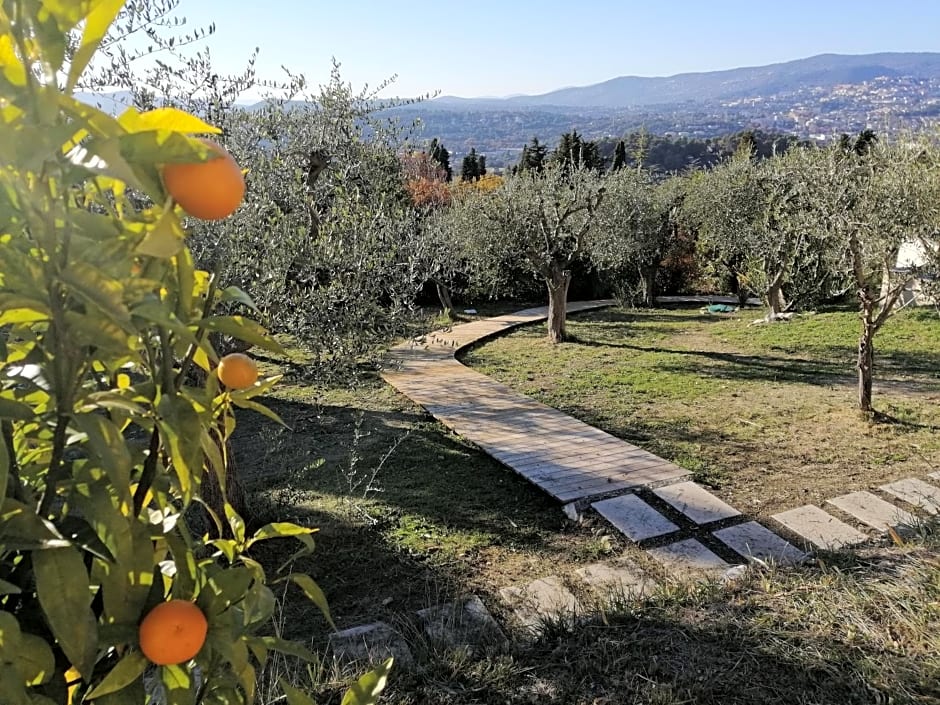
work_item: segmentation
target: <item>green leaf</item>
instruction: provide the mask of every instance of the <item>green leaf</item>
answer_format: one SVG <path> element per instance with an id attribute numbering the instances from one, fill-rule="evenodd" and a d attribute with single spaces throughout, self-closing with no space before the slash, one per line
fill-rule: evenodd
<path id="1" fill-rule="evenodd" d="M 170 549 L 176 571 L 173 582 L 173 596 L 178 599 L 190 599 L 196 595 L 198 573 L 195 556 L 187 541 L 180 532 L 184 531 L 183 527 L 177 525 L 177 530 L 165 535 L 165 539 Z"/>
<path id="2" fill-rule="evenodd" d="M 254 321 L 240 316 L 210 316 L 199 322 L 200 327 L 225 334 L 279 354 L 286 354 L 282 347 L 269 335 L 267 330 Z"/>
<path id="3" fill-rule="evenodd" d="M 8 483 L 10 464 L 10 458 L 6 443 L 0 437 L 0 498 L 4 498 L 6 495 L 6 491 Z"/>
<path id="4" fill-rule="evenodd" d="M 0 294 L 0 326 L 9 324 L 28 323 L 46 321 L 51 318 L 51 314 L 45 302 L 14 294 Z"/>
<path id="5" fill-rule="evenodd" d="M 149 665 L 148 659 L 140 651 L 134 650 L 127 653 L 110 671 L 97 687 L 85 697 L 88 701 L 123 690 L 139 679 Z"/>
<path id="6" fill-rule="evenodd" d="M 235 302 L 240 303 L 256 313 L 261 314 L 252 298 L 245 292 L 235 286 L 229 286 L 221 291 L 221 300 L 224 302 Z"/>
<path id="7" fill-rule="evenodd" d="M 65 315 L 66 325 L 74 341 L 80 345 L 93 346 L 102 350 L 115 352 L 119 354 L 131 352 L 133 336 L 123 327 L 92 312 L 89 316 L 75 311 L 67 311 Z"/>
<path id="8" fill-rule="evenodd" d="M 66 91 L 71 92 L 74 88 L 79 78 L 93 56 L 121 8 L 125 5 L 125 0 L 97 0 L 92 3 L 86 18 L 82 40 L 71 61 Z"/>
<path id="9" fill-rule="evenodd" d="M 245 596 L 241 606 L 243 610 L 246 625 L 261 625 L 267 622 L 273 615 L 277 608 L 277 600 L 270 588 L 260 582 L 256 582 Z"/>
<path id="10" fill-rule="evenodd" d="M 289 426 L 282 420 L 278 414 L 267 407 L 263 405 L 253 401 L 239 397 L 237 394 L 233 394 L 230 399 L 236 407 L 255 411 L 284 427 L 289 429 Z"/>
<path id="11" fill-rule="evenodd" d="M 286 682 L 284 678 L 279 678 L 278 682 L 287 700 L 288 705 L 316 705 L 315 701 L 306 694 Z"/>
<path id="12" fill-rule="evenodd" d="M 195 695 L 193 691 L 191 675 L 186 668 L 178 665 L 160 667 L 160 673 L 162 682 L 166 691 L 166 705 L 195 705 Z"/>
<path id="13" fill-rule="evenodd" d="M 7 705 L 31 705 L 31 701 L 26 689 L 19 677 L 19 673 L 12 664 L 0 662 L 0 703 Z"/>
<path id="14" fill-rule="evenodd" d="M 226 569 L 218 569 L 209 579 L 199 595 L 197 603 L 209 616 L 222 613 L 232 605 L 242 600 L 254 581 L 254 577 L 248 569 L 242 566 Z"/>
<path id="15" fill-rule="evenodd" d="M 27 82 L 27 73 L 24 65 L 17 54 L 15 49 L 12 35 L 8 34 L 0 35 L 0 66 L 7 81 L 15 86 L 25 86 Z"/>
<path id="16" fill-rule="evenodd" d="M 177 279 L 179 288 L 178 295 L 179 296 L 176 313 L 177 317 L 183 320 L 190 320 L 193 315 L 193 299 L 196 288 L 196 273 L 192 253 L 187 249 L 183 249 L 176 258 L 176 265 Z"/>
<path id="17" fill-rule="evenodd" d="M 255 701 L 255 692 L 257 685 L 257 679 L 255 669 L 250 663 L 246 663 L 237 673 L 241 685 L 246 695 L 246 701 L 250 703 Z"/>
<path id="18" fill-rule="evenodd" d="M 0 396 L 0 418 L 22 421 L 32 420 L 35 415 L 32 408 L 29 405 L 6 398 Z M 0 493 L 0 497 L 3 497 L 2 493 Z"/>
<path id="19" fill-rule="evenodd" d="M 55 671 L 55 658 L 49 644 L 40 637 L 29 634 L 23 634 L 16 655 L 15 664 L 22 678 L 28 686 L 34 686 L 46 683 L 50 680 Z"/>
<path id="20" fill-rule="evenodd" d="M 158 405 L 158 412 L 162 418 L 159 422 L 161 434 L 169 448 L 173 471 L 178 481 L 180 489 L 186 502 L 191 499 L 194 486 L 200 476 L 202 465 L 202 453 L 199 434 L 192 431 L 201 427 L 201 422 L 198 414 L 190 403 L 183 396 L 171 395 L 162 397 Z"/>
<path id="21" fill-rule="evenodd" d="M 21 631 L 18 622 L 14 616 L 8 612 L 0 610 L 0 661 L 8 660 L 12 661 L 19 648 L 22 637 Z"/>
<path id="22" fill-rule="evenodd" d="M 311 534 L 316 533 L 319 529 L 303 527 L 292 523 L 284 522 L 270 523 L 258 529 L 248 542 L 248 547 L 257 542 L 271 539 L 272 538 L 283 538 L 292 537 L 302 542 L 307 549 L 311 552 L 316 548 L 313 540 Z"/>
<path id="23" fill-rule="evenodd" d="M 389 658 L 379 667 L 367 673 L 348 689 L 340 705 L 375 705 L 386 685 L 393 663 L 393 659 Z"/>
<path id="24" fill-rule="evenodd" d="M 130 313 L 123 299 L 123 287 L 121 282 L 107 275 L 86 262 L 74 260 L 67 269 L 61 271 L 59 275 L 61 280 L 72 294 L 90 304 L 107 316 L 110 321 L 121 326 L 130 333 L 136 333 L 131 325 Z"/>
<path id="25" fill-rule="evenodd" d="M 108 523 L 118 531 L 108 543 L 116 559 L 111 562 L 98 560 L 93 565 L 93 575 L 100 580 L 106 617 L 113 622 L 132 622 L 138 619 L 147 601 L 153 580 L 154 553 L 148 529 L 133 517 L 125 517 L 118 512 L 109 513 Z"/>
<path id="26" fill-rule="evenodd" d="M 130 132 L 137 132 L 158 130 L 167 132 L 188 134 L 221 133 L 220 129 L 209 124 L 197 117 L 179 109 L 170 107 L 151 110 L 140 114 L 131 107 L 118 118 L 119 122 Z"/>
<path id="27" fill-rule="evenodd" d="M 0 596 L 4 595 L 15 594 L 22 594 L 22 589 L 16 585 L 7 581 L 0 579 Z"/>
<path id="28" fill-rule="evenodd" d="M 32 550 L 71 547 L 71 542 L 64 538 L 51 523 L 41 518 L 29 507 L 10 498 L 5 498 L 0 506 L 0 549 L 7 550 Z"/>
<path id="29" fill-rule="evenodd" d="M 174 256 L 183 249 L 185 233 L 177 215 L 171 210 L 166 210 L 155 226 L 147 230 L 143 238 L 134 251 L 138 254 L 163 259 L 167 259 Z"/>
<path id="30" fill-rule="evenodd" d="M 95 660 L 97 647 L 97 635 L 96 620 L 90 607 L 92 596 L 89 578 L 81 553 L 74 547 L 35 551 L 32 555 L 38 598 L 46 619 L 60 647 L 70 661 L 84 678 L 90 678 Z"/>
<path id="31" fill-rule="evenodd" d="M 124 437 L 120 430 L 103 415 L 96 413 L 89 414 L 75 414 L 74 420 L 79 429 L 87 435 L 88 439 L 87 447 L 92 457 L 107 474 L 111 485 L 117 490 L 122 501 L 127 502 L 130 498 L 130 478 L 132 459 Z"/>
<path id="32" fill-rule="evenodd" d="M 303 574 L 291 574 L 288 579 L 300 587 L 308 598 L 319 608 L 331 626 L 335 631 L 336 628 L 331 616 L 325 594 L 315 581 L 310 576 Z"/>
<path id="33" fill-rule="evenodd" d="M 148 700 L 143 678 L 139 678 L 117 693 L 113 693 L 96 698 L 95 705 L 119 705 L 138 704 L 148 702 L 154 702 L 153 699 Z M 76 702 L 72 705 L 78 705 Z"/>
<path id="34" fill-rule="evenodd" d="M 245 539 L 245 523 L 243 519 L 229 502 L 225 502 L 224 507 L 225 515 L 236 541 L 240 544 L 244 543 Z"/>
<path id="35" fill-rule="evenodd" d="M 295 642 L 272 636 L 257 637 L 257 639 L 263 646 L 269 650 L 274 651 L 299 658 L 309 663 L 315 663 L 318 657 L 301 644 Z"/>

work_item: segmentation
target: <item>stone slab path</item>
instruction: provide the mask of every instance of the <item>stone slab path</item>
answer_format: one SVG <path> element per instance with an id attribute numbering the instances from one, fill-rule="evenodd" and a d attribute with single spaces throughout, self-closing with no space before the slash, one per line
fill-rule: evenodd
<path id="1" fill-rule="evenodd" d="M 678 531 L 679 527 L 635 495 L 627 494 L 593 503 L 592 507 L 632 541 L 638 542 Z"/>
<path id="2" fill-rule="evenodd" d="M 940 488 L 918 479 L 911 478 L 901 480 L 881 486 L 880 489 L 930 514 L 937 514 L 940 509 Z"/>
<path id="3" fill-rule="evenodd" d="M 740 512 L 693 482 L 682 482 L 654 490 L 654 494 L 690 519 L 696 524 L 701 525 L 740 516 Z"/>
<path id="4" fill-rule="evenodd" d="M 917 524 L 917 519 L 909 513 L 867 491 L 858 491 L 828 500 L 829 503 L 866 525 L 875 529 L 880 532 L 887 532 L 889 528 L 902 531 L 909 529 Z"/>
<path id="5" fill-rule="evenodd" d="M 790 510 L 773 515 L 774 519 L 786 528 L 819 548 L 826 550 L 837 550 L 844 547 L 862 543 L 869 539 L 866 535 L 849 525 L 841 521 L 819 508 L 812 505 L 808 505 Z"/>
<path id="6" fill-rule="evenodd" d="M 642 486 L 650 487 L 671 483 L 688 477 L 688 471 L 650 453 L 543 404 L 460 364 L 454 357 L 459 350 L 478 341 L 515 327 L 547 318 L 547 307 L 538 307 L 507 315 L 455 326 L 429 334 L 423 341 L 402 343 L 389 351 L 383 378 L 401 392 L 419 404 L 440 421 L 562 502 L 569 502 L 623 491 Z M 607 307 L 614 302 L 604 301 L 568 303 L 569 313 Z"/>

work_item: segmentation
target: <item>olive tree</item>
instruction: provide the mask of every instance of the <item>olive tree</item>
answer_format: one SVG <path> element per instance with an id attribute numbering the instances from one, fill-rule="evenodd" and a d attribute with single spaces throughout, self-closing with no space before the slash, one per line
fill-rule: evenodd
<path id="1" fill-rule="evenodd" d="M 865 149 L 846 149 L 842 144 L 809 153 L 803 172 L 806 181 L 807 207 L 804 211 L 805 227 L 815 229 L 826 237 L 841 256 L 842 267 L 851 279 L 858 298 L 861 330 L 857 349 L 858 401 L 860 411 L 873 414 L 872 397 L 875 335 L 891 316 L 902 293 L 921 272 L 916 268 L 896 268 L 896 259 L 901 246 L 907 242 L 923 241 L 928 251 L 936 251 L 940 221 L 940 179 L 935 146 L 920 140 L 908 140 L 892 144 L 868 141 Z"/>
<path id="2" fill-rule="evenodd" d="M 574 168 L 565 173 L 559 165 L 553 165 L 540 172 L 522 171 L 504 181 L 500 187 L 490 192 L 465 191 L 447 214 L 451 227 L 465 242 L 472 267 L 478 280 L 492 282 L 494 291 L 499 289 L 498 282 L 510 272 L 522 269 L 541 279 L 548 293 L 548 339 L 555 344 L 565 339 L 566 307 L 568 290 L 572 279 L 572 265 L 578 261 L 590 262 L 590 253 L 595 240 L 598 210 L 605 193 L 604 181 L 597 173 L 583 168 Z"/>
<path id="3" fill-rule="evenodd" d="M 739 150 L 731 159 L 691 182 L 690 194 L 685 203 L 685 212 L 700 234 L 703 255 L 723 264 L 734 276 L 739 285 L 739 296 L 743 302 L 750 292 L 762 298 L 768 309 L 768 319 L 772 320 L 798 301 L 787 296 L 806 297 L 822 290 L 831 268 L 827 250 L 828 242 L 816 230 L 805 227 L 802 216 L 806 201 L 803 157 L 805 151 L 795 149 L 757 163 L 748 152 Z"/>
<path id="4" fill-rule="evenodd" d="M 660 183 L 653 182 L 647 172 L 623 169 L 609 173 L 605 179 L 607 191 L 599 212 L 592 259 L 598 268 L 609 272 L 617 279 L 616 287 L 623 295 L 647 306 L 654 305 L 656 293 L 656 281 L 662 262 L 675 239 L 678 225 L 677 215 L 684 193 L 683 178 L 674 177 Z"/>

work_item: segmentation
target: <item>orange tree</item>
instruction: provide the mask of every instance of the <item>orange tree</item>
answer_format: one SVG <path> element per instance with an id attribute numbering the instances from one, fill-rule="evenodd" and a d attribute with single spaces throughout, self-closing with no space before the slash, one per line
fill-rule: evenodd
<path id="1" fill-rule="evenodd" d="M 234 427 L 233 406 L 271 414 L 253 399 L 271 388 L 274 378 L 226 389 L 214 373 L 196 387 L 192 367 L 212 371 L 218 360 L 207 333 L 221 332 L 269 349 L 278 348 L 259 325 L 246 318 L 213 313 L 225 301 L 251 302 L 239 289 L 217 287 L 213 276 L 195 268 L 181 223 L 182 211 L 164 189 L 165 166 L 226 158 L 191 135 L 218 132 L 194 115 L 167 108 L 142 113 L 132 109 L 115 118 L 76 101 L 73 90 L 122 4 L 122 0 L 5 0 L 0 13 L 0 273 L 0 702 L 11 705 L 50 703 L 143 703 L 158 688 L 170 704 L 255 702 L 256 673 L 273 650 L 310 658 L 306 650 L 267 633 L 276 605 L 271 583 L 292 580 L 329 616 L 322 592 L 309 577 L 298 574 L 268 576 L 251 554 L 260 541 L 293 536 L 304 553 L 312 549 L 314 529 L 286 523 L 268 524 L 250 535 L 243 520 L 226 501 L 207 535 L 195 536 L 188 521 L 204 480 L 214 473 L 224 492 L 226 440 Z M 343 703 L 375 702 L 390 663 L 356 683 Z M 289 704 L 313 702 L 284 683 Z"/>

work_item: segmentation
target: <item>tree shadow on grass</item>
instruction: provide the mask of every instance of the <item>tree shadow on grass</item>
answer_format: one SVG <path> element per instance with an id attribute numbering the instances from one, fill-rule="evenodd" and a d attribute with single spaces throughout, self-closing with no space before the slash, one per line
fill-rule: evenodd
<path id="1" fill-rule="evenodd" d="M 826 555 L 827 562 L 841 569 L 823 578 L 815 565 L 759 571 L 722 588 L 719 584 L 670 586 L 644 600 L 615 601 L 602 613 L 576 622 L 569 619 L 549 621 L 541 637 L 533 643 L 517 641 L 510 657 L 456 658 L 447 653 L 422 654 L 417 670 L 400 672 L 383 699 L 391 705 L 420 702 L 454 705 L 485 703 L 569 705 L 609 705 L 629 703 L 732 705 L 811 703 L 858 705 L 865 703 L 933 703 L 940 694 L 940 665 L 932 656 L 930 642 L 935 632 L 934 620 L 898 614 L 896 606 L 882 598 L 886 594 L 920 600 L 930 593 L 929 557 L 912 571 L 911 556 L 877 549 L 872 560 L 861 560 L 853 553 Z M 897 639 L 886 648 L 882 637 Z"/>
<path id="2" fill-rule="evenodd" d="M 321 528 L 316 552 L 296 567 L 321 582 L 341 626 L 379 619 L 383 614 L 420 609 L 436 602 L 438 594 L 451 598 L 476 581 L 473 570 L 475 552 L 492 548 L 537 555 L 558 549 L 557 537 L 568 529 L 558 503 L 496 461 L 441 430 L 437 422 L 420 412 L 359 410 L 350 407 L 320 406 L 277 398 L 259 400 L 291 426 L 288 430 L 253 412 L 240 414 L 232 445 L 241 484 L 248 499 L 254 527 L 270 521 L 292 521 Z M 265 564 L 272 567 L 289 554 L 265 547 Z M 382 464 L 374 480 L 376 491 L 365 493 L 367 483 L 374 468 Z M 289 619 L 288 628 L 309 628 Z"/>

